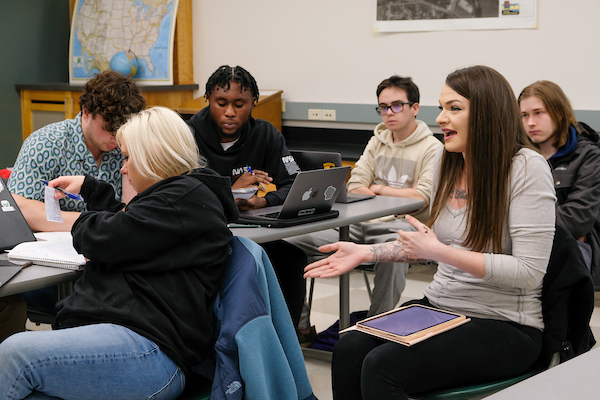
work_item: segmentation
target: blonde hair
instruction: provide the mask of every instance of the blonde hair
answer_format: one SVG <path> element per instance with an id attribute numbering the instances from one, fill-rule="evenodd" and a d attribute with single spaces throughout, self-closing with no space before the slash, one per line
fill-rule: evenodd
<path id="1" fill-rule="evenodd" d="M 206 167 L 206 162 L 200 154 L 194 137 L 190 128 L 176 112 L 166 107 L 155 106 L 130 116 L 125 124 L 118 129 L 116 138 L 120 147 L 124 140 L 129 156 L 128 162 L 133 164 L 136 170 L 146 179 L 157 182 L 166 178 L 179 175 L 197 168 Z"/>

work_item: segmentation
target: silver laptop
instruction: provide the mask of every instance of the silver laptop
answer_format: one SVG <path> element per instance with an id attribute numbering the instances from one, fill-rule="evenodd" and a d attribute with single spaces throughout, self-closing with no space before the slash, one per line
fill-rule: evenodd
<path id="1" fill-rule="evenodd" d="M 296 161 L 301 170 L 304 171 L 319 169 L 325 169 L 342 166 L 342 158 L 340 153 L 334 152 L 308 151 L 296 150 L 294 151 L 289 151 Z M 353 193 L 349 193 L 344 189 L 339 195 L 336 201 L 338 203 L 350 203 L 369 199 L 375 197 L 375 195 Z"/>
<path id="2" fill-rule="evenodd" d="M 19 243 L 31 241 L 36 241 L 34 234 L 27 223 L 5 183 L 4 179 L 0 178 L 0 251 L 10 250 Z"/>
<path id="3" fill-rule="evenodd" d="M 295 179 L 283 205 L 245 211 L 241 212 L 237 222 L 272 227 L 281 227 L 292 226 L 337 217 L 340 213 L 336 210 L 332 210 L 332 206 L 339 194 L 345 191 L 345 180 L 350 170 L 349 166 L 299 172 Z"/>

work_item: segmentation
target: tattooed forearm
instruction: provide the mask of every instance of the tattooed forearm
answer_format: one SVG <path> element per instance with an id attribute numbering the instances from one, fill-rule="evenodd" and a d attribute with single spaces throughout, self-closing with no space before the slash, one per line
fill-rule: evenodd
<path id="1" fill-rule="evenodd" d="M 385 262 L 397 262 L 414 263 L 423 262 L 426 260 L 413 259 L 408 257 L 407 253 L 403 249 L 403 243 L 396 241 L 394 242 L 389 242 L 382 245 L 371 245 L 371 251 L 373 255 L 373 260 L 376 262 L 380 261 Z"/>

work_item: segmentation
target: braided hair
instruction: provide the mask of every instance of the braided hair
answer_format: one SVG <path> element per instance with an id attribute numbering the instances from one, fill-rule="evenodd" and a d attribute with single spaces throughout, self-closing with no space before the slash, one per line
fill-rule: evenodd
<path id="1" fill-rule="evenodd" d="M 218 88 L 222 88 L 226 91 L 230 89 L 230 83 L 233 82 L 239 83 L 242 91 L 246 90 L 250 90 L 250 91 L 255 103 L 259 98 L 259 92 L 257 84 L 255 80 L 250 73 L 240 66 L 232 67 L 225 65 L 220 67 L 211 75 L 206 84 L 205 98 L 208 100 L 212 92 Z"/>

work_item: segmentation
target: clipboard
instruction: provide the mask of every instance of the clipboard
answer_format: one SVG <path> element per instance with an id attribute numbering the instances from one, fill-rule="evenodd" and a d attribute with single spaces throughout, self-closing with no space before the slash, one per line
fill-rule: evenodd
<path id="1" fill-rule="evenodd" d="M 411 305 L 403 307 L 359 321 L 355 326 L 340 332 L 341 333 L 351 330 L 357 330 L 384 339 L 408 346 L 415 344 L 441 333 L 470 321 L 466 316 L 421 305 Z"/>

